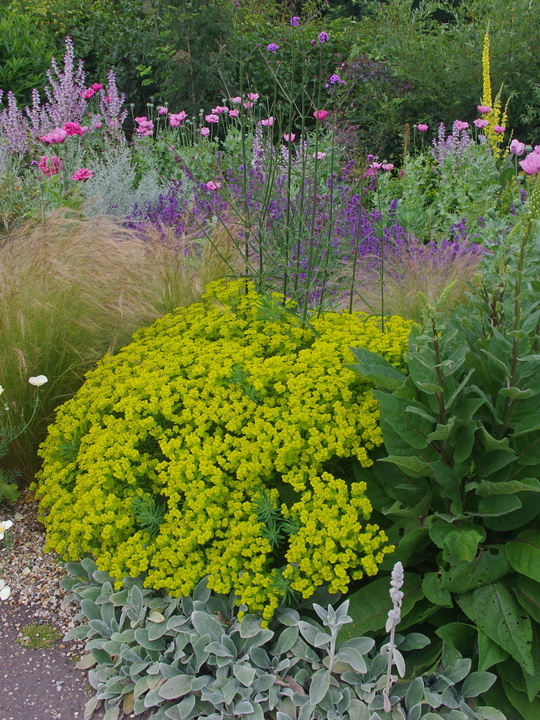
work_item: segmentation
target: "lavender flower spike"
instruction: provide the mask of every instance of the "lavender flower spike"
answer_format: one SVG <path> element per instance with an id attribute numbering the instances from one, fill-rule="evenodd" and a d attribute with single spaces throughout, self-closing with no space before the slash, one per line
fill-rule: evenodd
<path id="1" fill-rule="evenodd" d="M 127 109 L 121 110 L 125 100 L 125 94 L 117 92 L 116 77 L 114 72 L 111 68 L 108 73 L 108 82 L 106 90 L 107 94 L 100 90 L 101 97 L 100 102 L 100 110 L 107 127 L 114 130 L 120 130 L 125 119 L 128 113 Z"/>

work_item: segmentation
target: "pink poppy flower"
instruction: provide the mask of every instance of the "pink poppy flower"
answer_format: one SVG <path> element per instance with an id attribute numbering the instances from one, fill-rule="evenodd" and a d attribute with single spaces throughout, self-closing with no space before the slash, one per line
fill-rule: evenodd
<path id="1" fill-rule="evenodd" d="M 253 106 L 253 102 L 249 101 L 246 101 L 243 103 L 243 107 L 246 109 L 251 109 Z"/>
<path id="2" fill-rule="evenodd" d="M 168 108 L 165 106 L 159 106 L 157 109 L 158 114 L 161 115 L 166 115 L 168 112 Z"/>
<path id="3" fill-rule="evenodd" d="M 271 116 L 269 118 L 261 120 L 260 123 L 262 125 L 266 127 L 272 127 L 274 123 L 274 118 L 275 117 Z"/>
<path id="4" fill-rule="evenodd" d="M 426 132 L 428 129 L 428 125 L 423 123 L 417 124 L 417 130 L 420 132 Z"/>
<path id="5" fill-rule="evenodd" d="M 382 169 L 382 163 L 376 162 L 374 162 L 369 165 L 369 168 L 376 171 Z"/>
<path id="6" fill-rule="evenodd" d="M 139 127 L 137 129 L 137 134 L 144 136 L 152 136 L 154 127 L 153 122 L 145 119 L 138 118 L 134 119 L 139 123 Z"/>
<path id="7" fill-rule="evenodd" d="M 217 115 L 222 114 L 226 114 L 229 112 L 229 108 L 226 106 L 217 106 L 214 108 L 212 108 L 212 113 Z"/>
<path id="8" fill-rule="evenodd" d="M 66 132 L 67 136 L 72 136 L 77 135 L 82 136 L 89 128 L 85 126 L 81 127 L 80 123 L 67 121 L 64 125 L 62 129 Z"/>
<path id="9" fill-rule="evenodd" d="M 210 114 L 205 116 L 205 121 L 211 124 L 218 123 L 219 121 L 219 116 L 214 114 Z"/>
<path id="10" fill-rule="evenodd" d="M 382 169 L 385 171 L 391 171 L 394 169 L 394 165 L 391 163 L 384 163 L 386 164 L 382 164 Z"/>
<path id="11" fill-rule="evenodd" d="M 296 136 L 294 133 L 290 133 L 290 134 L 287 133 L 283 135 L 283 140 L 284 138 L 285 142 L 294 142 Z"/>
<path id="12" fill-rule="evenodd" d="M 497 125 L 493 127 L 493 131 L 498 134 L 502 134 L 504 133 L 506 129 L 504 126 L 499 126 Z"/>
<path id="13" fill-rule="evenodd" d="M 518 155 L 522 155 L 525 151 L 525 143 L 523 143 L 517 140 L 518 139 L 513 139 L 510 144 L 510 145 L 509 149 L 511 154 Z"/>
<path id="14" fill-rule="evenodd" d="M 533 151 L 526 156 L 523 161 L 519 161 L 519 164 L 525 173 L 529 175 L 533 175 L 537 174 L 540 170 L 540 152 Z"/>
<path id="15" fill-rule="evenodd" d="M 95 95 L 95 91 L 90 87 L 81 93 L 81 97 L 85 99 L 90 99 Z"/>
<path id="16" fill-rule="evenodd" d="M 462 131 L 469 127 L 469 123 L 464 121 L 456 120 L 454 123 L 455 130 Z"/>
<path id="17" fill-rule="evenodd" d="M 474 124 L 477 128 L 481 129 L 485 127 L 489 124 L 488 120 L 479 118 L 475 120 L 474 119 Z"/>
<path id="18" fill-rule="evenodd" d="M 200 130 L 200 134 L 203 136 L 208 136 L 210 133 L 210 129 L 207 127 L 202 127 Z"/>
<path id="19" fill-rule="evenodd" d="M 221 182 L 217 181 L 210 181 L 206 183 L 206 187 L 210 190 L 213 191 L 217 190 L 221 188 Z"/>
<path id="20" fill-rule="evenodd" d="M 72 176 L 72 180 L 75 181 L 87 180 L 93 177 L 93 173 L 90 169 L 86 168 L 79 168 Z"/>
<path id="21" fill-rule="evenodd" d="M 49 177 L 56 174 L 59 174 L 62 168 L 62 160 L 56 156 L 49 157 L 43 156 L 39 162 L 38 166 L 41 171 L 45 176 Z"/>
<path id="22" fill-rule="evenodd" d="M 96 92 L 102 89 L 103 89 L 103 85 L 99 83 L 95 83 L 90 86 L 92 90 L 93 90 Z"/>
<path id="23" fill-rule="evenodd" d="M 477 108 L 478 112 L 479 112 L 482 114 L 486 114 L 490 112 L 491 112 L 492 108 L 489 106 L 478 105 Z"/>
<path id="24" fill-rule="evenodd" d="M 259 95 L 260 94 L 251 92 L 249 93 L 248 94 L 248 99 L 253 102 L 255 102 L 259 99 Z"/>
<path id="25" fill-rule="evenodd" d="M 228 115 L 232 118 L 238 118 L 240 114 L 240 111 L 237 109 L 233 109 L 229 111 Z"/>
<path id="26" fill-rule="evenodd" d="M 327 117 L 328 113 L 328 111 L 324 110 L 318 110 L 314 111 L 313 116 L 318 120 L 323 120 Z"/>
<path id="27" fill-rule="evenodd" d="M 238 96 L 231 98 L 230 101 L 235 104 L 237 104 L 241 103 L 241 97 L 239 96 Z"/>
<path id="28" fill-rule="evenodd" d="M 173 113 L 169 114 L 169 122 L 171 127 L 178 127 L 187 117 L 187 113 L 183 111 L 179 113 Z"/>
<path id="29" fill-rule="evenodd" d="M 326 153 L 320 151 L 318 152 L 313 154 L 312 156 L 314 159 L 321 160 L 326 156 Z"/>
<path id="30" fill-rule="evenodd" d="M 43 136 L 39 137 L 39 140 L 47 144 L 55 144 L 63 142 L 67 136 L 67 132 L 61 128 L 57 128 Z"/>

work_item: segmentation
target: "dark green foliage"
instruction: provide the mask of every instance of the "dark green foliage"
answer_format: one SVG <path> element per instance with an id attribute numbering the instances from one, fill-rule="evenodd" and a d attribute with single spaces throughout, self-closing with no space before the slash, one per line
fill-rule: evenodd
<path id="1" fill-rule="evenodd" d="M 232 0 L 174 0 L 168 5 L 160 35 L 160 47 L 156 48 L 155 59 L 161 99 L 167 102 L 173 112 L 184 111 L 195 116 L 202 107 L 208 112 L 212 105 L 221 105 L 226 85 L 230 83 L 234 67 L 234 57 L 230 54 L 235 44 L 233 19 L 235 7 Z"/>
<path id="2" fill-rule="evenodd" d="M 53 51 L 53 36 L 44 27 L 41 32 L 37 33 L 33 20 L 17 10 L 9 10 L 0 8 L 0 87 L 6 93 L 11 90 L 19 102 L 30 102 L 31 89 L 36 88 L 41 88 L 46 81 L 45 72 L 49 66 Z"/>
<path id="3" fill-rule="evenodd" d="M 381 517 L 392 523 L 387 532 L 398 548 L 384 564 L 400 561 L 419 575 L 419 585 L 410 588 L 415 602 L 404 603 L 403 626 L 411 628 L 431 623 L 438 628 L 437 634 L 458 647 L 471 628 L 475 634 L 476 663 L 481 672 L 493 667 L 513 708 L 508 718 L 534 720 L 540 705 L 540 611 L 540 335 L 540 289 L 537 253 L 540 182 L 533 181 L 528 213 L 487 261 L 483 278 L 467 303 L 456 310 L 447 324 L 435 308 L 428 308 L 424 327 L 413 332 L 408 360 L 409 374 L 396 389 L 397 371 L 364 350 L 356 351 L 358 366 L 351 366 L 382 388 L 375 393 L 381 404 L 381 424 L 387 454 L 371 470 L 357 470 L 357 478 L 368 482 L 368 495 Z M 383 598 L 377 606 L 376 591 L 381 578 L 352 595 L 350 612 L 361 632 L 382 628 Z M 377 611 L 381 619 L 373 625 Z"/>

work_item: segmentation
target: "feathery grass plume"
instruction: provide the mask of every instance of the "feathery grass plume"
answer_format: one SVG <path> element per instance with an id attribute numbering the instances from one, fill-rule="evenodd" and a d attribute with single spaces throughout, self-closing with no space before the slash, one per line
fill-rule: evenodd
<path id="1" fill-rule="evenodd" d="M 40 411 L 28 430 L 12 444 L 2 463 L 2 467 L 19 469 L 25 482 L 32 479 L 37 467 L 36 450 L 56 406 L 71 396 L 82 382 L 84 375 L 105 352 L 112 352 L 128 342 L 133 332 L 180 305 L 186 305 L 199 300 L 205 282 L 222 277 L 228 268 L 214 250 L 196 244 L 192 236 L 169 244 L 155 232 L 147 231 L 145 238 L 123 227 L 118 220 L 107 216 L 85 219 L 65 217 L 59 210 L 40 224 L 28 223 L 9 235 L 0 249 L 0 383 L 6 388 L 13 422 L 24 422 L 31 414 L 33 391 L 27 380 L 29 376 L 45 372 L 50 381 L 42 393 Z"/>
<path id="2" fill-rule="evenodd" d="M 442 312 L 447 312 L 463 299 L 469 284 L 476 277 L 483 254 L 482 247 L 475 244 L 444 240 L 438 243 L 432 241 L 426 244 L 415 238 L 408 237 L 387 245 L 385 253 L 384 295 L 385 313 L 395 314 L 420 323 L 425 305 L 437 305 Z M 358 274 L 360 280 L 355 291 L 356 299 L 353 305 L 354 309 L 380 314 L 380 278 L 377 265 L 371 257 L 362 258 L 364 267 Z"/>

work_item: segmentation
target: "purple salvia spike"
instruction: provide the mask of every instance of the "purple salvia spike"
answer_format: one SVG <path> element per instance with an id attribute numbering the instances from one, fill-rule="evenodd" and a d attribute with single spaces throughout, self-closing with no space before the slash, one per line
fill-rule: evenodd
<path id="1" fill-rule="evenodd" d="M 86 100 L 82 96 L 85 90 L 85 75 L 82 60 L 79 60 L 77 67 L 74 67 L 74 51 L 71 39 L 67 36 L 65 42 L 66 48 L 63 71 L 60 69 L 55 59 L 51 60 L 51 69 L 46 72 L 51 87 L 46 86 L 45 91 L 49 102 L 46 107 L 50 119 L 54 127 L 60 127 L 69 121 L 76 122 L 81 122 L 86 108 Z"/>
<path id="2" fill-rule="evenodd" d="M 125 95 L 118 92 L 116 81 L 116 77 L 114 72 L 111 68 L 108 73 L 108 81 L 106 95 L 101 89 L 100 94 L 100 111 L 107 127 L 113 130 L 120 130 L 125 119 L 128 113 L 127 109 L 121 110 L 125 100 Z M 107 96 L 108 100 L 105 99 Z"/>
<path id="3" fill-rule="evenodd" d="M 9 91 L 7 96 L 8 100 L 8 107 L 0 113 L 0 124 L 1 132 L 4 137 L 11 152 L 23 154 L 29 151 L 29 131 L 28 124 L 17 105 L 15 97 L 13 93 Z"/>

